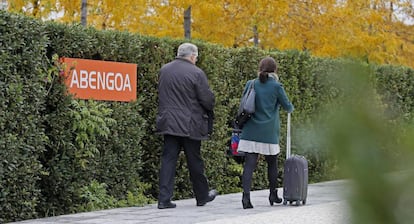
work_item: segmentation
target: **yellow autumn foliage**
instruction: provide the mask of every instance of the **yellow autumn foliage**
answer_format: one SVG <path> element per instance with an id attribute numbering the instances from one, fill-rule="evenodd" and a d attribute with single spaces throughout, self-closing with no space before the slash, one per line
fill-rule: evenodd
<path id="1" fill-rule="evenodd" d="M 353 57 L 376 63 L 403 65 L 414 67 L 414 25 L 405 24 L 397 19 L 397 15 L 402 15 L 414 21 L 414 2 L 409 0 L 254 0 L 151 0 L 87 0 L 88 5 L 87 24 L 100 29 L 121 30 L 159 37 L 184 38 L 184 11 L 191 6 L 191 37 L 230 47 L 253 46 L 254 26 L 258 29 L 259 47 L 265 49 L 294 49 L 310 51 L 314 56 L 329 57 Z M 22 13 L 46 20 L 51 19 L 51 15 L 59 15 L 56 20 L 67 23 L 79 23 L 81 14 L 81 0 L 14 0 L 8 2 L 8 10 Z"/>

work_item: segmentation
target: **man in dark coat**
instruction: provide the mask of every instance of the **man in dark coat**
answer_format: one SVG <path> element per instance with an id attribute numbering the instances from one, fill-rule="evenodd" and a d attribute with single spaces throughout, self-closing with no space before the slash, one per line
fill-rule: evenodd
<path id="1" fill-rule="evenodd" d="M 188 43 L 184 43 L 179 46 L 176 59 L 162 66 L 159 73 L 158 94 L 159 99 L 158 112 L 156 123 L 158 133 L 164 135 L 164 145 L 161 160 L 161 165 L 159 181 L 158 209 L 171 208 L 175 208 L 176 204 L 172 203 L 171 199 L 173 195 L 176 165 L 181 148 L 183 148 L 186 158 L 197 206 L 203 206 L 214 199 L 217 194 L 215 190 L 209 190 L 208 181 L 204 173 L 204 163 L 200 153 L 201 140 L 208 139 L 209 130 L 208 126 L 208 112 L 213 110 L 215 102 L 214 93 L 210 90 L 207 78 L 204 72 L 195 65 L 198 55 L 198 48 L 194 44 Z"/>

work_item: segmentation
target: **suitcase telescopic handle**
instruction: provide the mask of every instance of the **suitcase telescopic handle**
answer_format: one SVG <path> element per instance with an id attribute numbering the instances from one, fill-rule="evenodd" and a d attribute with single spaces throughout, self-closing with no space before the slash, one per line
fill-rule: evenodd
<path id="1" fill-rule="evenodd" d="M 291 123 L 290 125 L 291 121 L 291 113 L 288 113 L 287 120 L 287 127 L 286 148 L 286 159 L 288 159 L 291 155 L 291 132 L 290 134 L 291 130 L 290 131 Z"/>

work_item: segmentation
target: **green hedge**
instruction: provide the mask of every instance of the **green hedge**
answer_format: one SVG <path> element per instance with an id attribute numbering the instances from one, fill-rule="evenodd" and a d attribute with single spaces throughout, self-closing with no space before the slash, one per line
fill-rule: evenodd
<path id="1" fill-rule="evenodd" d="M 47 140 L 43 123 L 44 119 L 43 114 L 45 106 L 46 87 L 45 82 L 45 71 L 48 67 L 45 48 L 48 42 L 45 32 L 45 25 L 37 21 L 1 12 L 0 23 L 1 40 L 0 45 L 0 151 L 0 187 L 1 191 L 0 198 L 0 222 L 7 220 L 32 218 L 37 216 L 36 208 L 39 203 L 41 189 L 38 185 L 39 175 L 44 171 L 38 157 L 44 152 Z"/>
<path id="2" fill-rule="evenodd" d="M 125 32 L 101 31 L 76 25 L 69 26 L 50 22 L 45 23 L 0 11 L 0 105 L 1 109 L 0 122 L 0 222 L 4 222 L 121 206 L 130 206 L 148 203 L 156 198 L 158 191 L 158 173 L 162 143 L 162 138 L 154 133 L 157 107 L 157 90 L 158 70 L 164 64 L 174 59 L 177 47 L 186 40 L 174 40 L 166 38 L 153 38 Z M 216 96 L 214 133 L 211 140 L 203 142 L 202 151 L 210 184 L 222 194 L 241 191 L 241 166 L 225 156 L 226 145 L 231 131 L 230 125 L 237 109 L 242 89 L 246 81 L 256 76 L 258 62 L 263 56 L 271 55 L 279 62 L 279 75 L 296 109 L 292 117 L 293 139 L 292 151 L 303 154 L 309 159 L 310 182 L 336 178 L 336 160 L 329 158 L 329 151 L 305 136 L 311 124 L 320 117 L 318 113 L 325 103 L 334 101 L 341 91 L 331 84 L 336 81 L 328 78 L 344 63 L 340 60 L 314 58 L 308 52 L 290 51 L 265 51 L 255 48 L 226 48 L 199 41 L 191 41 L 199 46 L 200 54 L 198 64 L 207 74 L 210 85 Z M 131 103 L 76 100 L 67 95 L 60 74 L 61 65 L 56 61 L 57 57 L 69 57 L 134 63 L 138 65 L 137 101 Z M 389 111 L 393 118 L 404 119 L 412 118 L 413 105 L 412 98 L 414 86 L 412 69 L 402 67 L 369 65 L 373 72 L 379 93 L 399 110 Z M 193 197 L 185 160 L 181 154 L 177 167 L 175 199 Z M 265 163 L 261 162 L 255 173 L 254 189 L 267 189 L 267 177 Z M 280 174 L 285 155 L 283 149 L 279 159 Z M 281 149 L 285 147 L 285 136 L 281 136 Z M 281 112 L 281 120 L 286 121 L 286 113 Z M 286 129 L 285 122 L 282 122 L 282 134 Z"/>

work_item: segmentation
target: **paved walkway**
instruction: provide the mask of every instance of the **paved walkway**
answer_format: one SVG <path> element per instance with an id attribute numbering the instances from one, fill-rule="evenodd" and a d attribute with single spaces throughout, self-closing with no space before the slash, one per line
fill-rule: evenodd
<path id="1" fill-rule="evenodd" d="M 215 200 L 202 207 L 197 207 L 195 199 L 188 199 L 175 201 L 178 208 L 159 210 L 155 204 L 142 207 L 133 207 L 113 209 L 82 213 L 39 219 L 16 222 L 16 224 L 58 224 L 60 223 L 81 224 L 164 224 L 236 224 L 240 223 L 247 224 L 269 224 L 273 223 L 288 224 L 346 224 L 351 223 L 345 198 L 348 191 L 346 186 L 347 182 L 343 180 L 337 180 L 309 185 L 307 202 L 305 206 L 282 205 L 270 206 L 268 200 L 268 190 L 255 191 L 251 192 L 251 198 L 254 209 L 243 209 L 241 202 L 241 193 L 221 195 L 217 196 Z M 278 196 L 282 195 L 281 189 Z"/>

